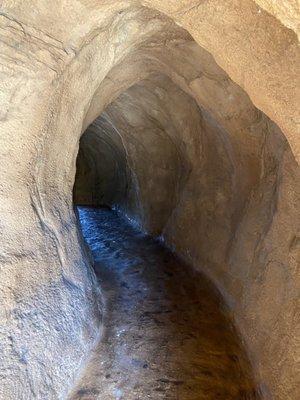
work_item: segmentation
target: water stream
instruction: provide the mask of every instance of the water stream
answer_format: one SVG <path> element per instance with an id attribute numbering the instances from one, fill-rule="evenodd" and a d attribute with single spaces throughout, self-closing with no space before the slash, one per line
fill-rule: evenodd
<path id="1" fill-rule="evenodd" d="M 203 275 L 192 270 L 154 240 L 132 227 L 127 220 L 110 210 L 81 207 L 79 213 L 83 234 L 94 256 L 96 273 L 105 298 L 104 333 L 69 400 L 101 400 L 201 400 L 252 399 L 256 397 L 250 366 L 220 299 L 215 290 Z"/>

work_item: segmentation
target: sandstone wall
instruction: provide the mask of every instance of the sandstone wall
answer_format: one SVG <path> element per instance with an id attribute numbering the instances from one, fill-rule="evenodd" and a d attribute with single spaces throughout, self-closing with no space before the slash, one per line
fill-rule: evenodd
<path id="1" fill-rule="evenodd" d="M 299 167 L 299 140 L 297 128 L 297 41 L 295 33 L 283 25 L 296 30 L 291 11 L 264 1 L 261 9 L 251 0 L 233 1 L 157 0 L 139 2 L 107 0 L 103 2 L 92 0 L 18 1 L 4 0 L 1 4 L 0 22 L 1 28 L 0 59 L 1 88 L 0 131 L 0 208 L 1 253 L 0 399 L 51 399 L 64 398 L 82 368 L 101 326 L 101 295 L 95 282 L 88 254 L 78 231 L 72 203 L 72 195 L 80 137 L 89 125 L 101 115 L 91 128 L 96 141 L 108 133 L 109 139 L 99 150 L 108 159 L 103 200 L 118 206 L 145 229 L 162 236 L 168 245 L 208 275 L 215 283 L 227 301 L 253 364 L 258 382 L 264 398 L 297 399 L 297 391 L 299 339 L 297 298 L 299 294 Z M 118 160 L 116 169 L 108 167 L 113 160 Z M 101 159 L 96 170 L 104 171 Z M 117 157 L 104 149 L 112 148 Z"/>

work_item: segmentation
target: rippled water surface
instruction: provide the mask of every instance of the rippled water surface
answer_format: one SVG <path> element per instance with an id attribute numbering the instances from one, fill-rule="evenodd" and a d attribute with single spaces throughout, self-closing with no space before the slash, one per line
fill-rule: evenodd
<path id="1" fill-rule="evenodd" d="M 81 207 L 79 211 L 83 234 L 92 251 L 95 261 L 95 268 L 105 299 L 104 333 L 70 399 L 129 400 L 159 400 L 163 399 L 178 400 L 220 400 L 232 399 L 239 400 L 256 398 L 249 367 L 236 335 L 222 309 L 219 298 L 203 276 L 194 272 L 156 242 L 135 229 L 127 221 L 114 212 L 106 209 L 97 209 Z"/>

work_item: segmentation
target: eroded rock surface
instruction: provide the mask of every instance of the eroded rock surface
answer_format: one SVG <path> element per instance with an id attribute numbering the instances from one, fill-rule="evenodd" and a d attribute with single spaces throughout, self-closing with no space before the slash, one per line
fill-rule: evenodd
<path id="1" fill-rule="evenodd" d="M 101 331 L 102 303 L 100 290 L 91 267 L 91 260 L 78 228 L 73 208 L 73 189 L 80 136 L 86 131 L 86 157 L 81 166 L 94 174 L 85 193 L 85 202 L 106 202 L 123 211 L 143 229 L 163 238 L 164 242 L 196 268 L 207 274 L 224 296 L 251 361 L 255 377 L 263 397 L 296 400 L 298 395 L 299 314 L 299 182 L 298 77 L 297 4 L 291 0 L 280 2 L 257 0 L 200 1 L 196 0 L 121 0 L 55 0 L 50 3 L 43 0 L 3 0 L 0 7 L 0 234 L 1 238 L 0 265 L 1 304 L 0 317 L 0 399 L 62 399 L 73 385 Z M 102 154 L 102 159 L 95 158 L 95 154 Z"/>

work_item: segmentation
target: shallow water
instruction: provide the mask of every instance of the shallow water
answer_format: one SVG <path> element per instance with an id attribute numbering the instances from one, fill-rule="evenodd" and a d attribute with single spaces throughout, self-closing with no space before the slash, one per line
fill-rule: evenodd
<path id="1" fill-rule="evenodd" d="M 110 210 L 79 207 L 79 213 L 83 234 L 93 254 L 95 261 L 95 270 L 105 298 L 104 333 L 100 341 L 70 398 L 72 400 L 101 400 L 159 400 L 163 399 L 176 400 L 222 400 L 231 399 L 240 400 L 257 398 L 255 392 L 250 368 L 237 336 L 222 306 L 222 302 L 208 281 L 201 275 L 184 264 L 158 243 L 132 227 L 127 220 Z"/>

